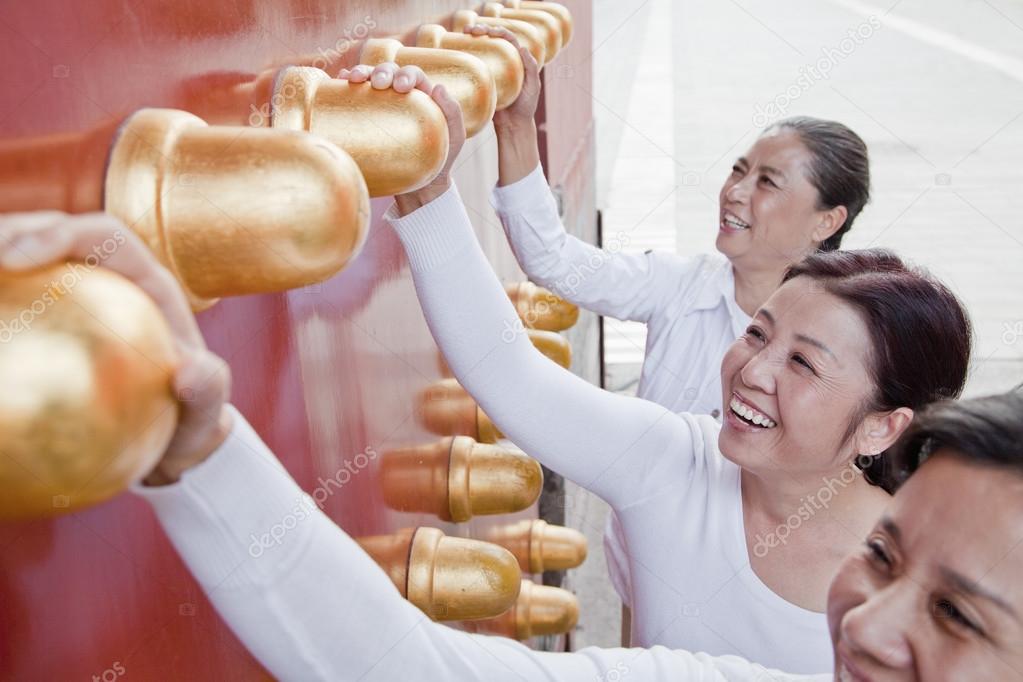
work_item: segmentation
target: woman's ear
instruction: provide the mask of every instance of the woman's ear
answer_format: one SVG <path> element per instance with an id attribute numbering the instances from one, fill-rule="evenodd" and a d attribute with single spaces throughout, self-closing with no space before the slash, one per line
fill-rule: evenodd
<path id="1" fill-rule="evenodd" d="M 877 455 L 891 447 L 902 434 L 912 421 L 914 414 L 912 409 L 905 407 L 901 407 L 889 412 L 879 412 L 869 414 L 858 429 L 855 439 L 855 453 L 865 455 Z"/>
<path id="2" fill-rule="evenodd" d="M 821 219 L 818 225 L 814 230 L 811 236 L 813 242 L 822 243 L 833 235 L 844 225 L 848 215 L 848 211 L 845 206 L 839 205 L 821 213 Z"/>

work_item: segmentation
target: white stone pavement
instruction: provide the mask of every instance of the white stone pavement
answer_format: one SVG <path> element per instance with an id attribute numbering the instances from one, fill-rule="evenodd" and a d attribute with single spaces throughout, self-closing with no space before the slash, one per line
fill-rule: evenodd
<path id="1" fill-rule="evenodd" d="M 604 216 L 604 234 L 628 233 L 631 249 L 677 249 L 683 253 L 712 249 L 716 228 L 717 192 L 735 157 L 746 149 L 771 115 L 766 106 L 773 103 L 785 115 L 805 114 L 841 120 L 865 138 L 872 156 L 873 199 L 845 241 L 846 247 L 886 246 L 948 281 L 969 308 L 976 330 L 975 355 L 967 395 L 1005 390 L 1023 382 L 1023 68 L 1023 3 L 1019 0 L 798 0 L 782 3 L 765 0 L 634 0 L 630 2 L 594 1 L 595 116 L 597 120 L 598 201 Z M 600 545 L 606 507 L 577 488 L 570 493 L 569 521 L 589 535 L 592 556 L 570 576 L 584 609 L 573 646 L 618 644 L 618 603 L 608 583 Z M 610 385 L 632 389 L 645 338 L 640 327 L 615 324 L 606 329 Z"/>

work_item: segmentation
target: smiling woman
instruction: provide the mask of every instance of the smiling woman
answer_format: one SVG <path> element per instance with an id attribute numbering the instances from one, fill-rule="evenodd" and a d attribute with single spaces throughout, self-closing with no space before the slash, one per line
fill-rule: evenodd
<path id="1" fill-rule="evenodd" d="M 660 643 L 715 654 L 741 654 L 757 663 L 798 672 L 825 672 L 834 664 L 824 611 L 829 578 L 889 500 L 887 494 L 858 475 L 847 482 L 846 474 L 860 455 L 877 456 L 889 447 L 929 399 L 958 395 L 966 375 L 971 331 L 963 307 L 945 287 L 884 251 L 816 254 L 769 298 L 744 336 L 733 343 L 721 366 L 722 404 L 738 403 L 721 425 L 708 415 L 675 414 L 652 402 L 614 395 L 589 384 L 544 358 L 522 334 L 506 339 L 501 332 L 516 325 L 517 315 L 485 258 L 448 171 L 463 142 L 458 108 L 443 106 L 452 134 L 447 166 L 426 189 L 399 196 L 385 215 L 403 243 L 426 320 L 454 375 L 507 437 L 542 463 L 604 498 L 618 515 L 629 554 L 634 642 L 644 646 Z M 770 552 L 750 552 L 757 539 L 778 529 L 832 478 L 844 486 L 825 506 L 827 513 L 797 516 L 799 530 Z M 420 74 L 376 67 L 374 87 L 389 87 L 403 75 L 406 87 L 423 82 Z M 949 368 L 898 362 L 919 354 L 948 361 Z M 893 333 L 873 333 L 877 322 L 901 328 Z M 466 334 L 465 320 L 473 320 L 473 334 Z"/>
<path id="2" fill-rule="evenodd" d="M 890 454 L 895 474 L 902 480 L 918 469 L 901 489 L 860 550 L 847 557 L 830 586 L 828 614 L 839 679 L 877 679 L 882 675 L 903 675 L 897 679 L 1010 680 L 1023 676 L 1023 585 L 1018 577 L 1023 566 L 1023 395 L 1018 392 L 954 403 L 942 403 L 920 415 Z"/>

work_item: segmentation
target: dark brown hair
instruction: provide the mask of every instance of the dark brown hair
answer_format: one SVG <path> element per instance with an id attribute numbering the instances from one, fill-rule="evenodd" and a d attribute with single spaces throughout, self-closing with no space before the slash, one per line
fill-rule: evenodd
<path id="1" fill-rule="evenodd" d="M 854 221 L 870 199 L 870 176 L 868 151 L 865 143 L 856 133 L 841 123 L 810 117 L 793 117 L 776 122 L 764 130 L 764 134 L 776 130 L 790 130 L 796 133 L 813 158 L 809 171 L 809 179 L 818 192 L 818 210 L 828 210 L 837 206 L 845 206 L 847 210 L 846 220 L 840 228 L 820 245 L 819 250 L 827 252 L 839 249 L 842 239 L 852 226 Z"/>
<path id="2" fill-rule="evenodd" d="M 884 249 L 817 252 L 789 268 L 783 281 L 805 276 L 819 283 L 823 290 L 840 299 L 857 310 L 865 321 L 871 340 L 870 357 L 871 379 L 875 389 L 861 413 L 890 411 L 903 406 L 918 411 L 934 401 L 959 397 L 965 384 L 972 344 L 972 329 L 967 313 L 959 300 L 947 287 L 924 271 L 906 266 L 898 256 Z M 867 480 L 892 492 L 897 485 L 886 453 L 876 457 L 859 459 Z M 847 437 L 852 435 L 861 418 L 850 425 Z"/>
<path id="3" fill-rule="evenodd" d="M 946 401 L 934 404 L 918 415 L 897 443 L 888 452 L 892 479 L 898 487 L 935 452 L 942 450 L 970 462 L 1004 468 L 1023 476 L 1023 394 L 1018 389 L 1008 393 L 960 401 Z"/>

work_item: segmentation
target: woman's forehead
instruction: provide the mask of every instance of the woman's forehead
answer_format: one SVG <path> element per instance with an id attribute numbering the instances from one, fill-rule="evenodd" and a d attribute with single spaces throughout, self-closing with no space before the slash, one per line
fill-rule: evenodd
<path id="1" fill-rule="evenodd" d="M 969 580 L 985 582 L 1003 591 L 1023 582 L 1017 579 L 1023 572 L 1023 475 L 998 467 L 970 460 L 949 451 L 939 451 L 920 467 L 900 489 L 893 500 L 888 517 L 897 530 L 899 548 L 906 553 L 906 561 L 932 572 L 942 568 L 956 572 Z M 1023 593 L 1016 587 L 1016 597 L 1023 601 Z"/>

